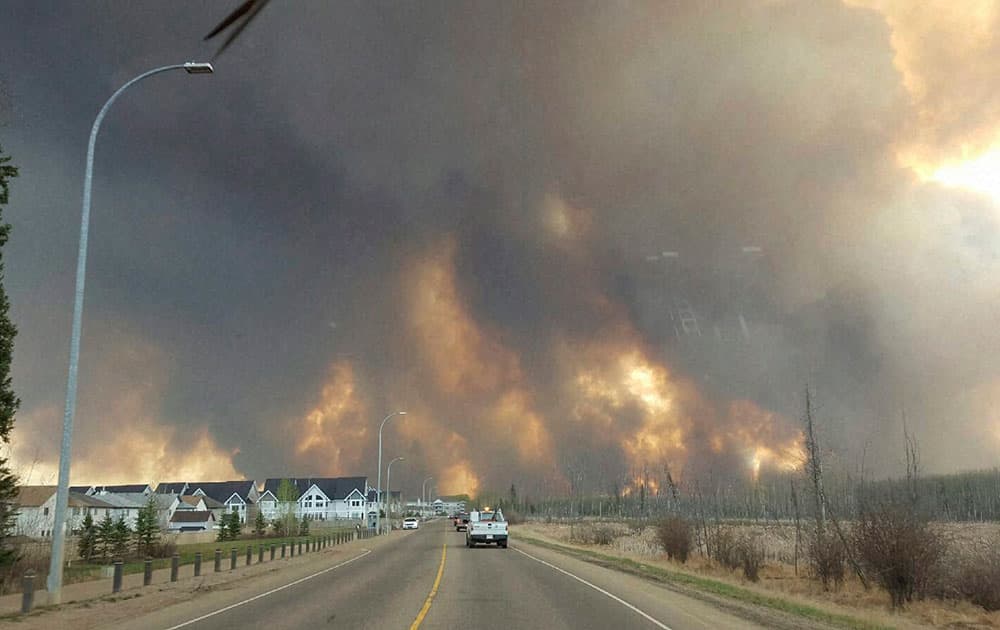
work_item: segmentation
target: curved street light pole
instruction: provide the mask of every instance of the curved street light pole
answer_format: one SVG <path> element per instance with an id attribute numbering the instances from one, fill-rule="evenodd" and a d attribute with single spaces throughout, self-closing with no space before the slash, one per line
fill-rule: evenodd
<path id="1" fill-rule="evenodd" d="M 386 416 L 380 424 L 378 435 L 378 458 L 377 465 L 376 514 L 376 530 L 381 532 L 381 513 L 382 509 L 381 490 L 382 454 L 382 431 L 387 421 L 397 415 L 406 415 L 406 411 L 395 411 Z"/>
<path id="2" fill-rule="evenodd" d="M 386 491 L 389 496 L 388 503 L 391 510 L 391 468 L 392 464 L 398 461 L 405 461 L 405 457 L 400 456 L 393 459 L 387 466 L 387 476 Z M 390 522 L 390 530 L 391 528 L 391 513 L 387 510 L 386 514 L 387 518 Z"/>
<path id="3" fill-rule="evenodd" d="M 100 110 L 93 124 L 89 139 L 85 173 L 81 225 L 76 277 L 69 363 L 58 480 L 52 537 L 52 546 L 49 574 L 47 580 L 48 604 L 58 604 L 61 600 L 62 570 L 65 542 L 72 433 L 76 402 L 79 355 L 88 240 L 94 154 L 97 135 L 101 124 L 111 105 L 127 89 L 136 83 L 153 75 L 173 70 L 184 70 L 190 74 L 210 74 L 215 71 L 210 63 L 188 62 L 155 68 L 133 78 L 113 93 Z"/>

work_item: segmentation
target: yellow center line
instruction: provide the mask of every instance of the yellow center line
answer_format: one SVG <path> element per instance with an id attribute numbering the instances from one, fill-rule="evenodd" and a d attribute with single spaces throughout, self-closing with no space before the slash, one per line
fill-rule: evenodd
<path id="1" fill-rule="evenodd" d="M 410 630 L 417 630 L 420 626 L 431 606 L 433 600 L 438 590 L 443 573 L 445 565 L 447 545 L 442 546 L 442 555 L 440 565 L 432 588 L 422 608 L 414 621 L 410 626 Z"/>

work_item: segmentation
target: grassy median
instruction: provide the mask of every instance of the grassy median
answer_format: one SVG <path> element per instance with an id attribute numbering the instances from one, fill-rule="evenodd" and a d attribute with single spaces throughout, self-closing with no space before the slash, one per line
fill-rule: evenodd
<path id="1" fill-rule="evenodd" d="M 252 547 L 253 560 L 256 564 L 259 544 L 266 545 L 265 562 L 270 558 L 269 546 L 273 544 L 277 547 L 276 558 L 280 557 L 280 544 L 302 541 L 304 546 L 307 540 L 316 540 L 323 536 L 355 531 L 351 528 L 342 530 L 325 530 L 312 536 L 251 538 L 245 539 L 186 544 L 176 546 L 181 566 L 193 564 L 197 553 L 202 553 L 202 572 L 211 571 L 214 561 L 214 552 L 217 548 L 222 550 L 223 566 L 228 570 L 231 548 L 236 547 L 238 562 L 241 566 L 245 560 L 246 549 L 248 545 Z M 110 563 L 83 563 L 78 561 L 67 567 L 64 573 L 64 579 L 66 583 L 80 582 L 99 577 L 102 569 Z M 123 564 L 123 574 L 143 573 L 144 569 L 144 559 L 131 559 Z M 169 568 L 171 564 L 171 557 L 153 559 L 152 566 L 153 570 Z M 289 553 L 286 549 L 286 558 Z"/>

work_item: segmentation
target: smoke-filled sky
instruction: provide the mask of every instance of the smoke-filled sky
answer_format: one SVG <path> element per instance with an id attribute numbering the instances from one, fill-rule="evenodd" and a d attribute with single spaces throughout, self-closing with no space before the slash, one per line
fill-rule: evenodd
<path id="1" fill-rule="evenodd" d="M 392 410 L 408 410 L 386 426 L 384 457 L 406 456 L 392 476 L 410 494 L 431 474 L 443 493 L 518 486 L 535 493 L 625 486 L 644 470 L 684 475 L 795 467 L 805 386 L 812 387 L 824 444 L 843 465 L 889 475 L 900 471 L 903 413 L 932 472 L 996 465 L 1000 453 L 1000 53 L 1000 6 L 992 1 L 849 0 L 686 2 L 298 2 L 274 0 L 218 60 L 214 77 L 162 74 L 132 88 L 112 108 L 98 139 L 73 471 L 74 482 L 358 474 L 374 477 L 377 423 Z M 31 482 L 53 482 L 64 394 L 84 159 L 89 128 L 103 101 L 130 77 L 158 65 L 211 57 L 217 45 L 200 39 L 236 2 L 7 2 L 0 9 L 0 142 L 21 169 L 5 217 L 15 228 L 3 257 L 18 337 L 13 382 L 23 402 L 12 446 L 22 474 Z"/>

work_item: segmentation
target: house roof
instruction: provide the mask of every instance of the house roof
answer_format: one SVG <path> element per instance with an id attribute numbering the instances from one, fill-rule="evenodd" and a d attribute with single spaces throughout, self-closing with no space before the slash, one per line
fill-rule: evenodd
<path id="1" fill-rule="evenodd" d="M 188 482 L 161 482 L 156 488 L 156 492 L 162 494 L 189 494 L 187 491 Z"/>
<path id="2" fill-rule="evenodd" d="M 194 494 L 197 490 L 201 490 L 205 495 L 220 502 L 224 502 L 231 497 L 234 493 L 239 495 L 243 499 L 249 502 L 249 496 L 252 489 L 255 489 L 255 482 L 251 480 L 240 480 L 236 481 L 208 482 L 189 482 L 187 493 Z"/>
<path id="3" fill-rule="evenodd" d="M 48 501 L 56 492 L 56 486 L 20 486 L 14 502 L 21 507 L 39 507 Z M 92 497 L 80 492 L 70 491 L 68 495 L 68 507 L 112 507 L 109 503 L 96 497 Z"/>
<path id="4" fill-rule="evenodd" d="M 210 511 L 187 510 L 183 511 L 176 511 L 171 517 L 170 522 L 179 523 L 204 523 L 211 520 L 214 520 L 214 514 Z"/>
<path id="5" fill-rule="evenodd" d="M 296 499 L 300 496 L 314 484 L 331 500 L 341 500 L 347 497 L 353 490 L 358 489 L 363 492 L 367 481 L 367 477 L 339 477 L 335 478 L 288 478 L 296 490 Z M 270 491 L 276 498 L 282 479 L 266 479 L 263 491 Z"/>
<path id="6" fill-rule="evenodd" d="M 225 507 L 224 503 L 206 495 L 202 497 L 205 501 L 205 504 L 208 509 L 217 509 Z"/>
<path id="7" fill-rule="evenodd" d="M 109 506 L 113 507 L 131 509 L 139 509 L 144 508 L 148 501 L 148 497 L 141 493 L 109 493 L 107 494 L 93 495 L 87 498 L 99 500 L 104 503 L 105 507 Z"/>
<path id="8" fill-rule="evenodd" d="M 13 502 L 20 506 L 25 507 L 36 507 L 40 506 L 51 498 L 56 493 L 56 486 L 42 486 L 19 486 L 17 495 Z"/>
<path id="9" fill-rule="evenodd" d="M 121 485 L 92 486 L 96 492 L 119 493 L 145 493 L 150 488 L 149 484 L 125 484 Z"/>
<path id="10" fill-rule="evenodd" d="M 68 496 L 68 507 L 92 507 L 103 508 L 112 507 L 109 503 L 104 501 L 100 498 L 86 495 L 82 493 L 74 492 L 70 492 Z"/>
<path id="11" fill-rule="evenodd" d="M 148 495 L 153 498 L 158 509 L 168 509 L 172 506 L 174 501 L 177 498 L 173 495 L 163 494 L 157 494 Z"/>
<path id="12" fill-rule="evenodd" d="M 83 494 L 87 493 L 95 487 L 93 486 L 70 486 L 69 491 Z"/>
<path id="13" fill-rule="evenodd" d="M 198 506 L 198 504 L 204 500 L 207 508 L 207 502 L 210 498 L 209 497 L 188 495 L 181 495 L 179 498 L 180 501 L 185 504 L 194 507 Z"/>

